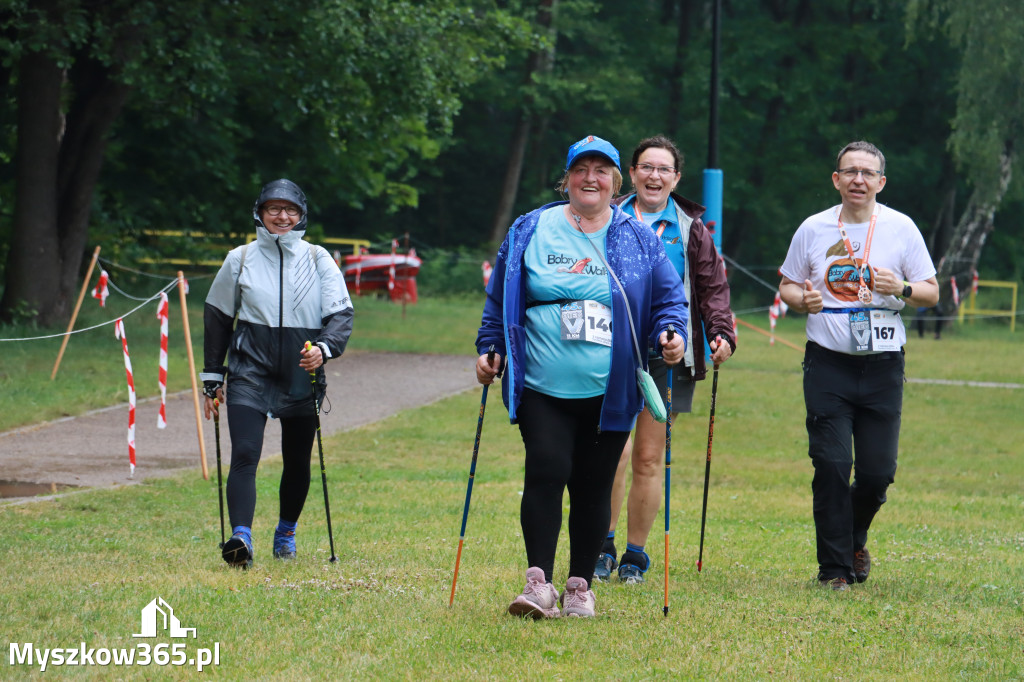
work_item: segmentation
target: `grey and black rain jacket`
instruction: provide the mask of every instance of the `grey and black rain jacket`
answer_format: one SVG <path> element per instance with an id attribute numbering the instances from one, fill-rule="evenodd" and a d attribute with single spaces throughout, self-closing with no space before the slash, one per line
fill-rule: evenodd
<path id="1" fill-rule="evenodd" d="M 257 223 L 257 240 L 229 252 L 211 287 L 205 306 L 204 370 L 199 377 L 205 382 L 227 382 L 228 404 L 249 406 L 271 417 L 287 417 L 308 414 L 313 409 L 311 376 L 299 366 L 300 353 L 308 339 L 325 351 L 324 359 L 340 357 L 352 332 L 353 312 L 352 303 L 340 269 L 326 249 L 303 241 L 304 230 L 293 230 L 281 235 L 274 235 Z M 317 370 L 318 400 L 326 385 L 322 366 Z M 228 367 L 222 365 L 230 348 Z"/>

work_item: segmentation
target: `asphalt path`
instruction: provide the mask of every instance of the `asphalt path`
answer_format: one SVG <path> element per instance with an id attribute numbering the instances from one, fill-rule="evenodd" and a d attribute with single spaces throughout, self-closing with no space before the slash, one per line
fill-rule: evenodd
<path id="1" fill-rule="evenodd" d="M 139 401 L 136 412 L 136 469 L 130 478 L 127 439 L 128 403 L 72 417 L 0 433 L 0 481 L 10 481 L 62 490 L 67 486 L 92 488 L 135 484 L 146 479 L 193 468 L 201 476 L 201 459 L 192 392 L 188 391 L 167 397 L 167 428 L 157 429 L 158 400 Z M 418 407 L 476 387 L 473 356 L 444 356 L 353 352 L 328 363 L 328 390 L 320 425 L 325 436 L 382 420 L 402 410 Z M 215 428 L 212 421 L 201 420 L 209 477 L 216 478 Z M 264 443 L 264 456 L 280 454 L 280 428 L 278 420 L 269 420 Z M 221 423 L 222 459 L 225 465 L 231 460 L 226 410 L 222 410 Z M 31 496 L 39 492 L 30 486 L 8 486 L 15 492 L 23 487 Z M 5 497 L 3 504 L 24 498 Z"/>

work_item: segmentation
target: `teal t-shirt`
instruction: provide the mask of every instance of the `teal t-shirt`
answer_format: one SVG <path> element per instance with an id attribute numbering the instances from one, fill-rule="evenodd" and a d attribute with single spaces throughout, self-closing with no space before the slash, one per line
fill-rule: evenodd
<path id="1" fill-rule="evenodd" d="M 662 211 L 657 214 L 644 213 L 641 221 L 657 233 L 663 221 L 665 224 L 660 237 L 668 257 L 682 279 L 685 272 L 685 254 L 683 249 L 680 228 L 677 217 L 675 203 L 670 200 Z M 637 217 L 636 202 L 635 197 L 622 207 L 624 211 L 633 217 Z"/>
<path id="2" fill-rule="evenodd" d="M 527 309 L 526 313 L 525 386 L 547 395 L 562 398 L 585 398 L 605 394 L 611 361 L 611 346 L 583 339 L 589 335 L 599 340 L 610 333 L 611 322 L 609 278 L 603 259 L 606 255 L 606 237 L 610 222 L 596 232 L 586 235 L 570 224 L 561 205 L 542 212 L 535 232 L 524 254 Z M 572 301 L 580 303 L 550 303 L 530 305 L 542 301 Z M 609 308 L 582 304 L 589 300 Z"/>

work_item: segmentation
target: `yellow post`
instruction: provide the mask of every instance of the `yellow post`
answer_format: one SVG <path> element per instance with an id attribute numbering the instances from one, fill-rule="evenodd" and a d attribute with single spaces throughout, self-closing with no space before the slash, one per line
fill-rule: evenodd
<path id="1" fill-rule="evenodd" d="M 967 300 L 966 305 L 962 302 L 958 312 L 959 323 L 963 322 L 965 315 L 971 316 L 970 321 L 974 323 L 974 317 L 982 315 L 992 317 L 1008 317 L 1010 322 L 1010 330 L 1012 334 L 1015 330 L 1015 324 L 1017 313 L 1017 295 L 1018 283 L 1009 281 L 978 280 L 977 287 L 986 287 L 1010 289 L 1011 299 L 1010 310 L 992 309 L 982 309 L 977 307 L 975 292 L 973 288 Z"/>
<path id="2" fill-rule="evenodd" d="M 182 271 L 178 271 L 178 284 L 182 313 L 183 325 L 192 389 L 196 424 L 200 454 L 202 473 L 204 479 L 209 480 L 208 470 L 202 426 L 201 412 L 195 365 L 188 318 L 184 276 Z"/>
<path id="3" fill-rule="evenodd" d="M 70 321 L 66 332 L 54 366 L 51 375 L 51 381 L 54 380 L 57 373 L 69 340 L 72 331 L 89 284 L 94 267 L 98 259 L 101 247 L 97 246 L 94 251 L 92 259 L 88 268 L 86 276 Z"/>

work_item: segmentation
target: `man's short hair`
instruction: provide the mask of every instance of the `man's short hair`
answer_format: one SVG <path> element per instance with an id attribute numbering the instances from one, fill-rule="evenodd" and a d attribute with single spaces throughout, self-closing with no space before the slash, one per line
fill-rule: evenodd
<path id="1" fill-rule="evenodd" d="M 885 175 L 885 168 L 886 164 L 884 154 L 874 145 L 866 141 L 861 140 L 849 143 L 845 147 L 841 149 L 836 158 L 836 169 L 838 172 L 842 157 L 847 153 L 858 151 L 870 154 L 878 158 L 880 162 L 880 171 Z"/>

